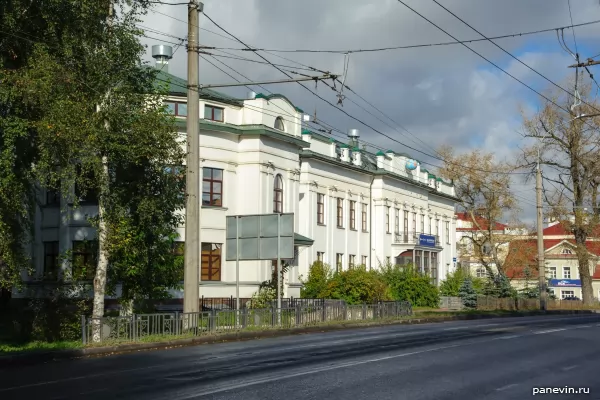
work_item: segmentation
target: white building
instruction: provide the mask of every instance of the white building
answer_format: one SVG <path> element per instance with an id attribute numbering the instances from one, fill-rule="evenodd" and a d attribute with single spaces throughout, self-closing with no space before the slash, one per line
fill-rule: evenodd
<path id="1" fill-rule="evenodd" d="M 200 295 L 206 297 L 227 297 L 235 295 L 236 281 L 235 262 L 225 262 L 225 216 L 279 212 L 294 213 L 297 255 L 287 276 L 284 296 L 300 297 L 301 277 L 306 277 L 310 264 L 319 259 L 345 269 L 352 265 L 364 264 L 373 268 L 386 261 L 402 263 L 413 260 L 424 270 L 430 271 L 436 282 L 451 268 L 455 250 L 454 188 L 418 165 L 410 171 L 406 164 L 413 162 L 408 156 L 391 152 L 371 154 L 359 148 L 355 137 L 349 142 L 352 146 L 301 128 L 303 112 L 283 96 L 259 94 L 247 99 L 236 99 L 207 89 L 200 92 L 200 164 L 203 176 L 201 223 L 202 258 Z M 56 194 L 48 192 L 36 220 L 36 237 L 33 249 L 36 271 L 35 280 L 53 278 L 70 264 L 58 265 L 57 255 L 72 248 L 82 260 L 93 257 L 82 245 L 82 240 L 95 240 L 95 230 L 87 224 L 85 215 L 95 215 L 98 206 L 84 201 L 79 209 L 72 209 Z M 168 105 L 176 117 L 181 136 L 185 138 L 187 81 L 161 71 L 158 80 L 169 82 Z M 240 262 L 240 297 L 250 297 L 262 282 L 271 278 L 272 261 Z M 185 241 L 185 229 L 179 227 L 180 240 Z"/>

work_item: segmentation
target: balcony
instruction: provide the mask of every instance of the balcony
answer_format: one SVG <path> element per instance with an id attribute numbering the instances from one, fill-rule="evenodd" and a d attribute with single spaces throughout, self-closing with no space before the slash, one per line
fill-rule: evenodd
<path id="1" fill-rule="evenodd" d="M 413 244 L 418 245 L 420 241 L 419 239 L 422 232 L 410 231 L 409 232 L 399 233 L 394 234 L 394 244 Z M 435 246 L 440 246 L 440 239 L 438 235 L 428 234 L 423 234 L 435 238 Z M 427 244 L 430 246 L 432 244 Z"/>

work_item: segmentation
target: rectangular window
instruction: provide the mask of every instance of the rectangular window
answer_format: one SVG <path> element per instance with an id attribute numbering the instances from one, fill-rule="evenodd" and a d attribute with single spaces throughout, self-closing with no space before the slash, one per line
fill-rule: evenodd
<path id="1" fill-rule="evenodd" d="M 391 258 L 390 256 L 386 256 L 386 260 L 388 266 L 389 265 L 391 264 Z"/>
<path id="2" fill-rule="evenodd" d="M 367 227 L 367 204 L 363 203 L 362 206 L 362 230 L 365 232 L 367 232 L 368 228 Z"/>
<path id="3" fill-rule="evenodd" d="M 325 195 L 318 192 L 317 197 L 317 223 L 323 225 L 325 224 L 324 213 L 325 199 Z"/>
<path id="4" fill-rule="evenodd" d="M 421 215 L 420 222 L 420 233 L 425 233 L 425 216 L 423 215 Z"/>
<path id="5" fill-rule="evenodd" d="M 220 122 L 224 122 L 224 110 L 223 108 L 215 107 L 216 106 L 205 105 L 204 110 L 204 119 L 209 120 Z"/>
<path id="6" fill-rule="evenodd" d="M 573 290 L 561 290 L 561 299 L 563 299 L 563 300 L 568 298 L 576 296 Z"/>
<path id="7" fill-rule="evenodd" d="M 355 230 L 356 230 L 356 201 L 350 201 L 350 206 L 349 210 L 350 216 L 350 229 Z"/>
<path id="8" fill-rule="evenodd" d="M 430 216 L 428 219 L 428 234 L 431 234 L 432 232 L 432 219 Z"/>
<path id="9" fill-rule="evenodd" d="M 413 212 L 412 230 L 415 233 L 417 230 L 417 213 L 415 212 Z"/>
<path id="10" fill-rule="evenodd" d="M 341 198 L 337 198 L 337 227 L 339 228 L 343 228 L 343 199 Z"/>
<path id="11" fill-rule="evenodd" d="M 390 206 L 386 206 L 386 232 L 389 233 L 390 233 Z"/>
<path id="12" fill-rule="evenodd" d="M 439 219 L 436 219 L 435 222 L 435 235 L 437 236 L 437 240 L 439 240 Z"/>
<path id="13" fill-rule="evenodd" d="M 324 252 L 317 252 L 317 261 L 322 262 L 323 262 L 324 258 Z"/>
<path id="14" fill-rule="evenodd" d="M 166 108 L 167 108 L 167 112 L 173 115 L 182 117 L 186 117 L 187 115 L 187 103 L 177 102 L 165 102 Z"/>
<path id="15" fill-rule="evenodd" d="M 563 279 L 571 279 L 571 268 L 569 267 L 563 267 Z"/>
<path id="16" fill-rule="evenodd" d="M 355 265 L 355 255 L 349 255 L 349 268 L 353 268 Z"/>
<path id="17" fill-rule="evenodd" d="M 446 243 L 449 244 L 451 243 L 450 238 L 450 224 L 451 223 L 447 222 L 445 224 L 445 229 Z"/>
<path id="18" fill-rule="evenodd" d="M 404 235 L 407 235 L 409 230 L 409 213 L 408 211 L 404 211 Z"/>
<path id="19" fill-rule="evenodd" d="M 395 234 L 399 234 L 400 232 L 400 211 L 399 209 L 395 209 Z"/>
<path id="20" fill-rule="evenodd" d="M 44 279 L 55 280 L 58 278 L 59 264 L 59 241 L 51 241 L 49 242 L 44 242 Z"/>
<path id="21" fill-rule="evenodd" d="M 164 167 L 165 173 L 173 176 L 178 182 L 181 192 L 181 196 L 185 196 L 185 192 L 186 178 L 185 174 L 186 172 L 184 166 L 179 166 L 169 165 Z"/>
<path id="22" fill-rule="evenodd" d="M 336 272 L 340 272 L 343 268 L 343 254 L 341 253 L 337 253 L 336 256 Z"/>
<path id="23" fill-rule="evenodd" d="M 367 256 L 364 256 L 363 254 L 362 259 L 362 265 L 365 266 L 367 265 Z"/>
<path id="24" fill-rule="evenodd" d="M 47 188 L 46 191 L 46 200 L 45 204 L 48 206 L 55 206 L 60 205 L 60 194 L 59 190 L 55 189 Z"/>
<path id="25" fill-rule="evenodd" d="M 222 206 L 223 188 L 223 170 L 221 169 L 210 168 L 204 167 L 203 169 L 202 206 L 211 206 L 220 207 Z"/>
<path id="26" fill-rule="evenodd" d="M 213 243 L 202 243 L 201 250 L 201 281 L 221 281 L 221 251 L 222 245 Z"/>
<path id="27" fill-rule="evenodd" d="M 93 280 L 95 276 L 96 268 L 98 260 L 98 245 L 97 241 L 72 241 L 72 269 L 73 279 L 78 280 Z"/>
<path id="28" fill-rule="evenodd" d="M 557 277 L 557 268 L 555 267 L 549 267 L 549 275 L 550 279 L 556 279 Z"/>

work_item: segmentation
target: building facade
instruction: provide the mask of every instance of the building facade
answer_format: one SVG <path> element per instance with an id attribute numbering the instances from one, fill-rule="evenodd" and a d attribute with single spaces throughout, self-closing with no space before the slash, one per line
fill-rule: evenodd
<path id="1" fill-rule="evenodd" d="M 547 283 L 550 290 L 558 299 L 575 298 L 582 299 L 581 284 L 574 235 L 566 231 L 564 225 L 555 221 L 543 230 L 544 257 Z M 537 238 L 530 238 L 511 242 L 507 263 L 508 267 L 507 274 L 513 286 L 518 289 L 530 288 L 538 285 Z M 589 268 L 592 281 L 594 296 L 600 299 L 600 239 L 595 235 L 586 241 L 586 247 L 589 253 Z"/>
<path id="2" fill-rule="evenodd" d="M 257 94 L 244 99 L 237 99 L 204 88 L 200 93 L 200 164 L 202 172 L 201 225 L 200 235 L 202 256 L 200 279 L 200 295 L 206 297 L 228 297 L 236 294 L 236 263 L 225 260 L 226 242 L 225 238 L 226 216 L 275 213 L 294 213 L 295 259 L 285 261 L 291 266 L 286 276 L 283 295 L 299 297 L 302 278 L 307 276 L 310 264 L 319 259 L 343 270 L 360 263 L 376 269 L 380 264 L 414 262 L 421 269 L 430 273 L 437 283 L 451 268 L 455 249 L 454 187 L 428 172 L 408 156 L 391 152 L 369 153 L 354 136 L 345 143 L 303 128 L 303 112 L 283 96 Z M 47 192 L 35 220 L 36 237 L 31 250 L 37 272 L 28 280 L 39 282 L 55 279 L 71 264 L 58 256 L 71 250 L 76 258 L 94 258 L 84 241 L 96 241 L 96 232 L 87 222 L 87 216 L 97 215 L 97 204 L 91 199 L 82 199 L 80 208 L 74 209 L 57 193 Z M 164 100 L 175 117 L 181 138 L 185 140 L 187 109 L 187 81 L 161 71 L 157 80 L 169 87 L 169 96 Z M 240 261 L 240 297 L 250 297 L 262 282 L 271 278 L 273 261 Z M 185 228 L 178 227 L 181 242 L 185 242 Z M 27 296 L 25 291 L 14 296 Z"/>

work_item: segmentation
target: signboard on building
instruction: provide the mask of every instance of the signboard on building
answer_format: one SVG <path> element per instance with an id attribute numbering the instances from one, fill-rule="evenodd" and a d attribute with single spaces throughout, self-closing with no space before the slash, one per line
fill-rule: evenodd
<path id="1" fill-rule="evenodd" d="M 294 214 L 289 212 L 284 214 L 267 214 L 226 216 L 226 261 L 266 260 L 287 259 L 294 259 Z"/>
<path id="2" fill-rule="evenodd" d="M 581 280 L 579 279 L 550 279 L 549 286 L 554 287 L 581 287 Z"/>
<path id="3" fill-rule="evenodd" d="M 421 234 L 419 236 L 419 246 L 435 247 L 436 245 L 436 240 L 435 236 L 431 235 Z"/>

